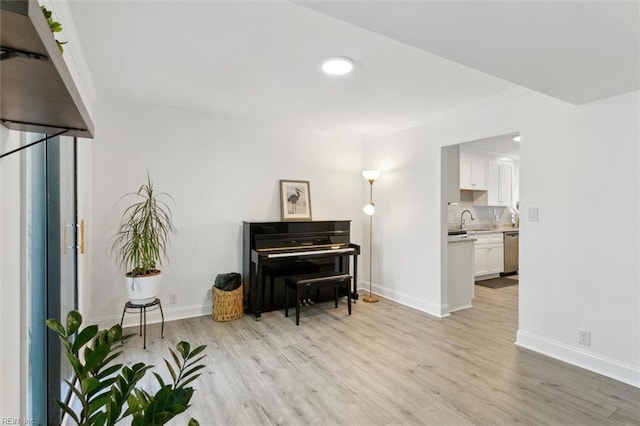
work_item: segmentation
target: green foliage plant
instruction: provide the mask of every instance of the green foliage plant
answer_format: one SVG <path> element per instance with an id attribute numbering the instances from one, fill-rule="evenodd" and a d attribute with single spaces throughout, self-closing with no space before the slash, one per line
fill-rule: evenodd
<path id="1" fill-rule="evenodd" d="M 41 9 L 46 19 L 50 29 L 53 34 L 60 32 L 63 30 L 62 26 L 59 22 L 54 20 L 52 16 L 52 12 L 48 10 L 45 6 L 41 6 Z M 66 42 L 61 42 L 53 37 L 61 54 L 64 52 L 63 45 L 68 43 Z"/>
<path id="2" fill-rule="evenodd" d="M 170 234 L 175 232 L 171 209 L 163 199 L 167 198 L 174 202 L 173 198 L 167 193 L 157 193 L 147 172 L 147 182 L 139 187 L 138 192 L 125 194 L 121 199 L 128 197 L 134 197 L 138 200 L 128 207 L 123 213 L 119 228 L 112 246 L 112 250 L 115 254 L 120 266 L 124 268 L 128 276 L 132 277 L 157 273 L 156 264 L 160 265 L 163 259 L 167 259 L 167 250 Z"/>
<path id="3" fill-rule="evenodd" d="M 122 343 L 132 335 L 123 335 L 120 325 L 115 325 L 109 329 L 99 330 L 97 325 L 90 325 L 82 329 L 82 315 L 76 311 L 70 311 L 67 316 L 66 327 L 55 319 L 46 319 L 46 325 L 57 334 L 64 348 L 67 360 L 72 367 L 76 378 L 74 382 L 65 380 L 79 403 L 79 411 L 62 401 L 56 399 L 56 404 L 66 413 L 69 419 L 82 426 L 99 426 L 114 425 L 127 417 L 131 417 L 131 425 L 163 425 L 190 407 L 189 403 L 194 393 L 194 388 L 187 386 L 199 377 L 204 366 L 201 361 L 207 355 L 201 355 L 207 345 L 200 346 L 192 350 L 189 343 L 182 341 L 177 344 L 175 350 L 169 348 L 173 363 L 165 359 L 166 366 L 172 379 L 172 383 L 166 383 L 158 373 L 153 373 L 159 385 L 159 390 L 153 394 L 137 386 L 138 383 L 153 366 L 141 362 L 130 366 L 114 362 L 121 353 Z M 200 424 L 192 417 L 187 425 L 194 426 Z"/>

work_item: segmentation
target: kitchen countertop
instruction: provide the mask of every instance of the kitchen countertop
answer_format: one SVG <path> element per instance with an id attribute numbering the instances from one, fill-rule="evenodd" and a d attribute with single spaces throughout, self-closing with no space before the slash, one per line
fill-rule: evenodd
<path id="1" fill-rule="evenodd" d="M 493 233 L 500 232 L 504 232 L 519 231 L 519 227 L 514 227 L 510 225 L 503 226 L 487 228 L 476 228 L 470 227 L 466 228 L 467 234 Z M 460 231 L 460 229 L 449 229 L 448 232 L 456 231 Z"/>
<path id="2" fill-rule="evenodd" d="M 467 242 L 467 241 L 471 242 L 476 241 L 476 238 L 472 237 L 467 234 L 465 235 L 454 235 L 448 236 L 448 242 L 451 243 Z"/>
<path id="3" fill-rule="evenodd" d="M 476 241 L 475 235 L 479 234 L 496 233 L 502 233 L 506 232 L 519 231 L 519 227 L 514 227 L 510 225 L 506 225 L 502 226 L 487 228 L 466 228 L 465 230 L 468 234 L 456 235 L 448 235 L 448 242 L 452 243 L 468 241 Z M 460 229 L 449 229 L 449 232 L 456 231 L 460 231 Z"/>

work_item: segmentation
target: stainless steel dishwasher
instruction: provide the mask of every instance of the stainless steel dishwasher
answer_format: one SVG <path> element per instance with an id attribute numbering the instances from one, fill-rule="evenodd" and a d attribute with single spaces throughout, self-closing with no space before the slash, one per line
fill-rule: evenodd
<path id="1" fill-rule="evenodd" d="M 512 275 L 518 273 L 519 261 L 519 231 L 505 231 L 504 234 L 504 272 L 500 275 Z"/>

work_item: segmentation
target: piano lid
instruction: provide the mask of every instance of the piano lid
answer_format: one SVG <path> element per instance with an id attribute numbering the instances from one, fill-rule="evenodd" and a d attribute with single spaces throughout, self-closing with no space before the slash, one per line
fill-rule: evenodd
<path id="1" fill-rule="evenodd" d="M 251 248 L 259 251 L 270 250 L 290 250 L 307 249 L 311 247 L 327 248 L 348 246 L 350 242 L 350 221 L 313 221 L 297 222 L 266 222 L 254 223 L 244 222 L 246 242 L 250 244 Z"/>

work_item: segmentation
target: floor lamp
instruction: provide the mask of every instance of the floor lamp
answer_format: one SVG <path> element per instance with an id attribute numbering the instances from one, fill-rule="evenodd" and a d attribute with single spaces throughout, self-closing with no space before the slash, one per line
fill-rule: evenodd
<path id="1" fill-rule="evenodd" d="M 372 294 L 372 287 L 373 277 L 372 272 L 373 250 L 373 216 L 375 213 L 375 206 L 373 202 L 373 184 L 376 179 L 379 178 L 381 172 L 377 170 L 366 170 L 362 172 L 363 176 L 370 183 L 370 202 L 363 209 L 364 213 L 369 216 L 369 243 L 369 267 L 370 271 L 369 278 L 369 295 L 362 298 L 364 302 L 374 303 L 380 300 Z"/>

